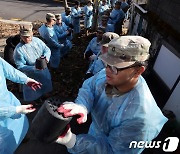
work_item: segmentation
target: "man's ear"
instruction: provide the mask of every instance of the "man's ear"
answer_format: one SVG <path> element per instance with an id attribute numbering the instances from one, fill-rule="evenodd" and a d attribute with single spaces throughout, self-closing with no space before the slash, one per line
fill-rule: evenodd
<path id="1" fill-rule="evenodd" d="M 139 77 L 145 70 L 145 66 L 138 66 L 140 67 L 136 67 L 136 70 L 134 78 L 135 77 Z"/>

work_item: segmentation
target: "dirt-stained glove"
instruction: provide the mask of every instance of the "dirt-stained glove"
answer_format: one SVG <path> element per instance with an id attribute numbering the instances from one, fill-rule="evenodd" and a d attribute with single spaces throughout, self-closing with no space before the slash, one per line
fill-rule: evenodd
<path id="1" fill-rule="evenodd" d="M 41 88 L 42 84 L 39 82 L 38 82 L 35 80 L 31 78 L 28 78 L 26 82 L 26 85 L 32 88 L 32 90 L 36 91 L 36 90 Z"/>
<path id="2" fill-rule="evenodd" d="M 76 135 L 71 132 L 71 130 L 70 125 L 67 125 L 66 129 L 63 133 L 62 135 L 61 133 L 61 137 L 60 135 L 56 141 L 55 140 L 56 143 L 65 145 L 67 148 L 71 148 L 75 145 L 76 141 Z"/>
<path id="3" fill-rule="evenodd" d="M 33 108 L 33 105 L 31 104 L 27 105 L 21 105 L 16 107 L 16 113 L 21 114 L 25 114 L 33 112 L 37 109 Z"/>
<path id="4" fill-rule="evenodd" d="M 81 117 L 77 119 L 77 121 L 79 124 L 84 123 L 87 121 L 87 115 L 88 111 L 87 111 L 86 107 L 85 107 L 81 105 L 76 104 L 72 102 L 64 102 L 57 110 L 58 112 L 63 113 L 64 117 L 69 117 L 71 116 L 78 115 Z"/>

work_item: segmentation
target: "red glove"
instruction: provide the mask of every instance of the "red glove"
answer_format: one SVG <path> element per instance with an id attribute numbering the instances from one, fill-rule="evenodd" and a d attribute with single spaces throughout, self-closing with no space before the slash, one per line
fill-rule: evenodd
<path id="1" fill-rule="evenodd" d="M 63 113 L 64 117 L 68 117 L 76 115 L 78 115 L 81 117 L 77 119 L 77 121 L 79 124 L 84 123 L 87 121 L 87 115 L 88 111 L 87 111 L 86 107 L 82 106 L 83 105 L 76 104 L 72 102 L 64 102 L 57 110 L 58 112 Z"/>
<path id="2" fill-rule="evenodd" d="M 26 82 L 27 86 L 31 87 L 35 92 L 36 90 L 41 88 L 42 84 L 41 83 L 36 81 L 36 80 L 29 78 L 28 78 Z"/>

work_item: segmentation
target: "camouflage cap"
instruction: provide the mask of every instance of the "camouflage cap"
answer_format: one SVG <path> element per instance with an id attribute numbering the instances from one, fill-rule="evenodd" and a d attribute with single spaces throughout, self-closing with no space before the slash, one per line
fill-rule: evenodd
<path id="1" fill-rule="evenodd" d="M 46 15 L 46 19 L 51 20 L 56 20 L 55 15 L 51 13 L 47 13 Z"/>
<path id="2" fill-rule="evenodd" d="M 101 44 L 104 46 L 108 46 L 108 43 L 113 39 L 119 38 L 119 35 L 115 33 L 111 32 L 107 32 L 103 34 Z"/>
<path id="3" fill-rule="evenodd" d="M 132 65 L 136 62 L 142 62 L 146 61 L 149 57 L 149 49 L 151 44 L 149 40 L 143 37 L 139 36 L 122 36 L 117 39 L 113 39 L 113 40 L 109 42 L 108 47 L 108 51 L 107 53 L 100 56 L 100 59 L 105 62 L 112 66 L 114 66 L 118 68 L 122 68 L 127 67 Z"/>
<path id="4" fill-rule="evenodd" d="M 57 19 L 61 19 L 61 14 L 55 14 L 55 18 Z"/>
<path id="5" fill-rule="evenodd" d="M 32 36 L 33 35 L 32 28 L 33 28 L 32 24 L 22 24 L 24 25 L 20 25 L 20 35 L 23 36 Z"/>

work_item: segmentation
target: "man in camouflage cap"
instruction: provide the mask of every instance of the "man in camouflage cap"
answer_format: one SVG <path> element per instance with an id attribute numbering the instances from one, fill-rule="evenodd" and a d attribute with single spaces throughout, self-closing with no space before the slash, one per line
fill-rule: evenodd
<path id="1" fill-rule="evenodd" d="M 20 36 L 23 36 L 28 37 L 33 35 L 32 28 L 33 28 L 32 24 L 23 24 L 25 25 L 20 25 Z"/>
<path id="2" fill-rule="evenodd" d="M 104 55 L 100 56 L 103 61 L 111 66 L 114 66 L 118 68 L 122 68 L 130 66 L 136 63 L 144 63 L 147 59 L 148 61 L 149 53 L 149 48 L 151 44 L 148 40 L 140 36 L 123 36 L 118 39 L 114 40 L 112 40 L 108 45 L 108 53 Z"/>
<path id="3" fill-rule="evenodd" d="M 93 62 L 88 69 L 88 70 L 86 74 L 85 79 L 86 79 L 94 75 L 103 69 L 104 69 L 104 65 L 101 59 L 99 59 L 99 56 L 102 54 L 106 53 L 108 48 L 108 44 L 112 39 L 119 38 L 119 35 L 115 33 L 111 32 L 107 32 L 103 34 L 101 44 L 101 48 L 99 52 Z"/>
<path id="4" fill-rule="evenodd" d="M 84 82 L 82 87 L 79 91 L 78 96 L 74 103 L 70 102 L 62 105 L 58 110 L 61 113 L 66 117 L 74 115 L 81 115 L 77 122 L 81 123 L 85 122 L 87 117 L 87 113 L 91 113 L 92 121 L 88 134 L 82 134 L 76 135 L 72 133 L 70 128 L 65 135 L 57 139 L 57 143 L 65 145 L 70 153 L 89 153 L 108 154 L 141 153 L 145 147 L 139 148 L 134 148 L 134 144 L 130 149 L 131 141 L 143 141 L 147 142 L 153 140 L 159 133 L 164 125 L 167 121 L 167 119 L 162 113 L 155 101 L 144 79 L 141 75 L 145 70 L 144 62 L 148 59 L 149 53 L 149 48 L 151 44 L 147 39 L 139 36 L 123 36 L 113 40 L 108 45 L 108 53 L 100 56 L 106 65 L 106 68 Z"/>
<path id="5" fill-rule="evenodd" d="M 36 37 L 33 37 L 33 33 L 32 28 L 33 28 L 32 24 L 22 24 L 24 25 L 20 25 L 20 36 L 21 40 L 19 44 L 16 47 L 14 51 L 14 60 L 16 65 L 18 69 L 30 77 L 42 83 L 42 87 L 36 91 L 34 91 L 29 88 L 25 85 L 23 85 L 23 96 L 25 101 L 34 101 L 38 99 L 43 96 L 47 95 L 51 90 L 52 92 L 52 87 L 51 76 L 49 71 L 47 67 L 42 69 L 36 68 L 36 60 L 40 58 L 41 56 L 44 57 L 46 62 L 48 63 L 50 59 L 51 53 L 51 51 L 46 45 L 43 41 Z"/>

